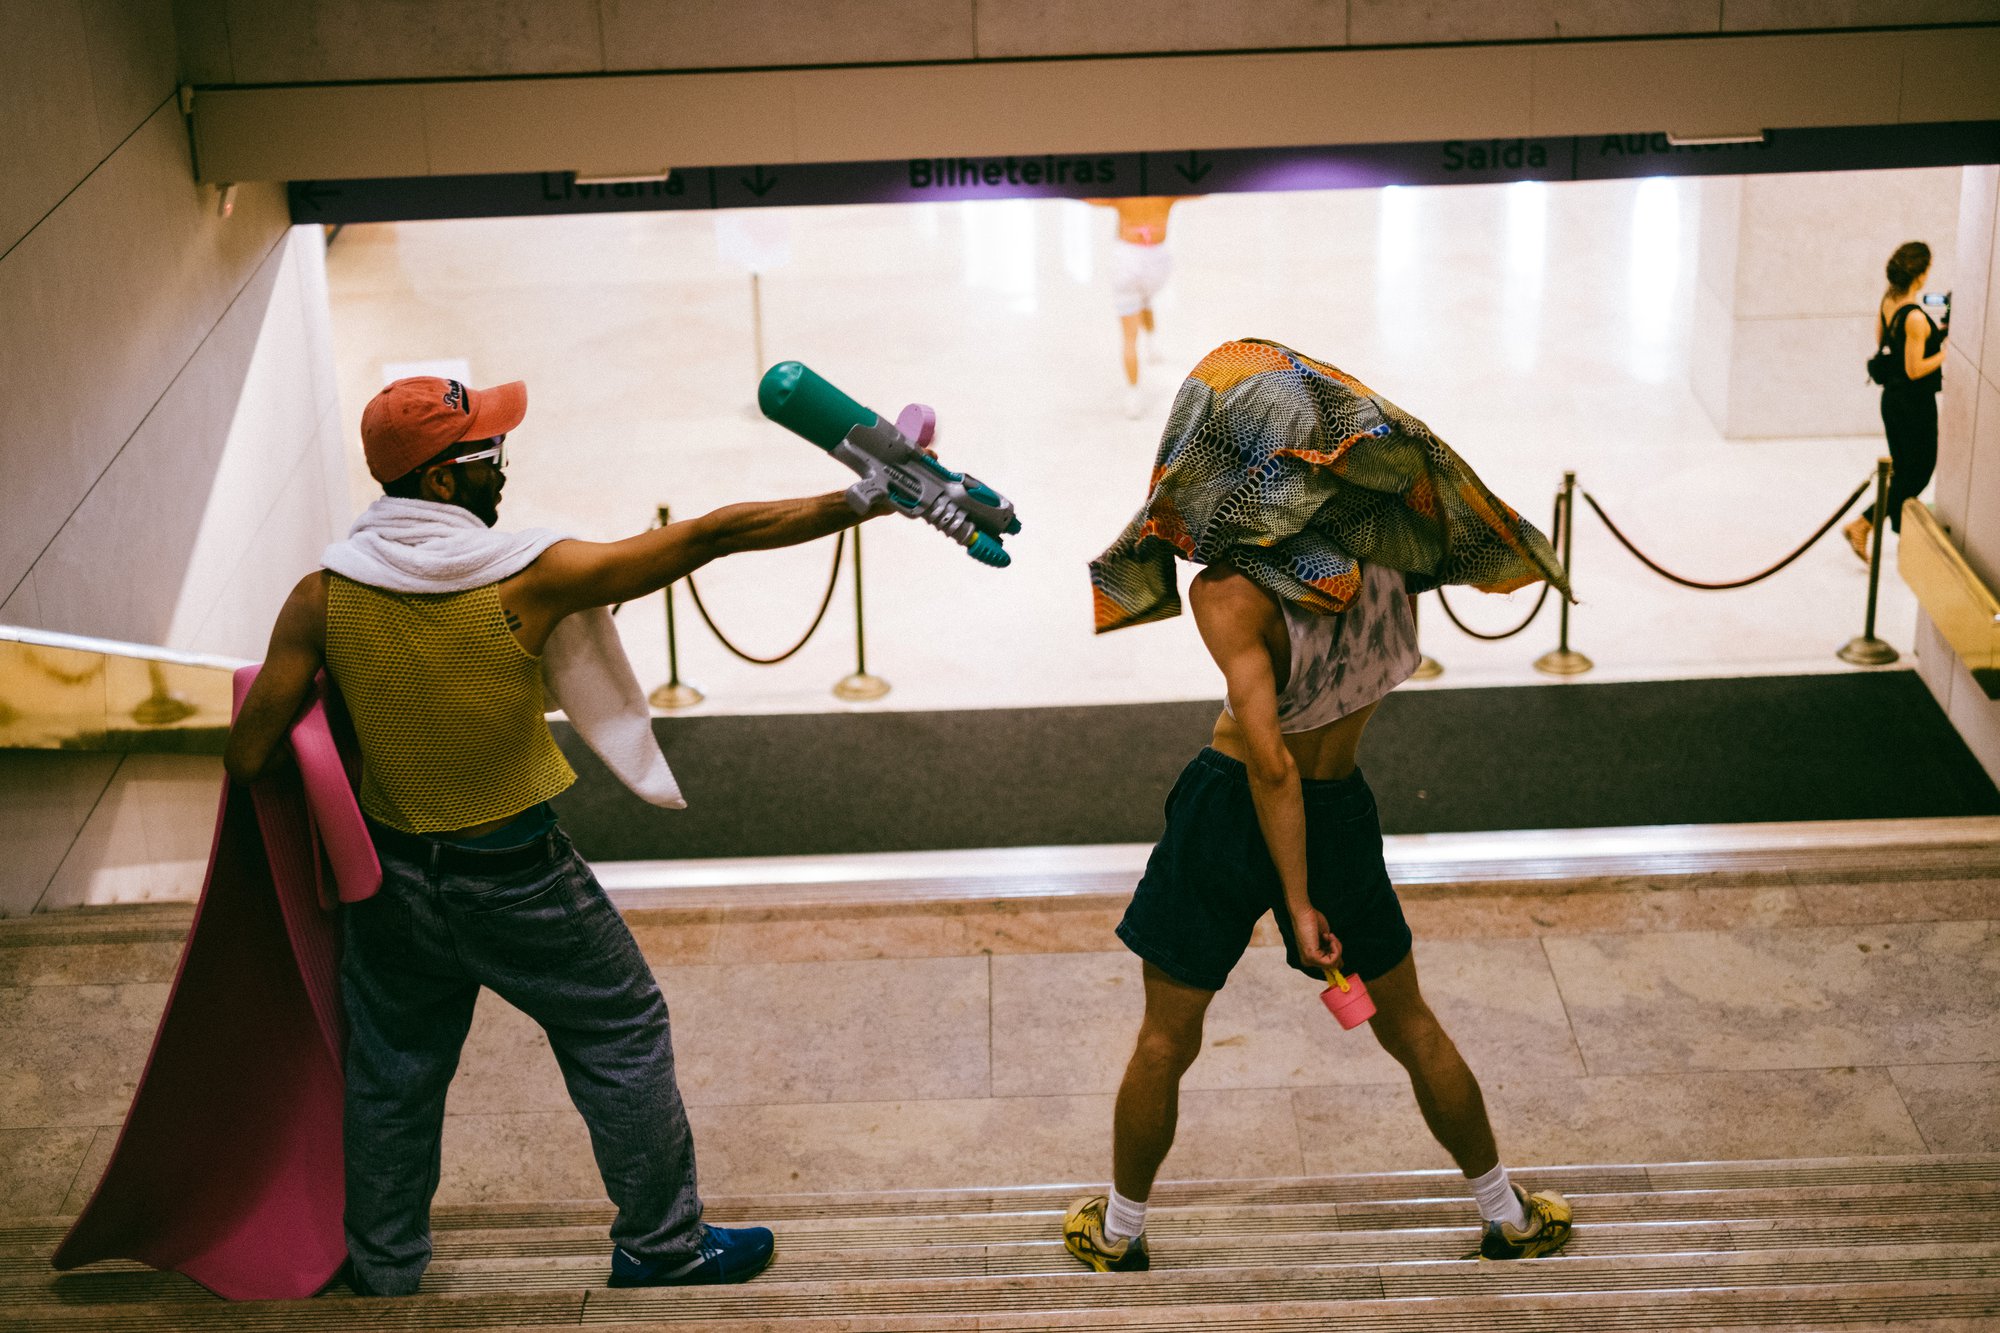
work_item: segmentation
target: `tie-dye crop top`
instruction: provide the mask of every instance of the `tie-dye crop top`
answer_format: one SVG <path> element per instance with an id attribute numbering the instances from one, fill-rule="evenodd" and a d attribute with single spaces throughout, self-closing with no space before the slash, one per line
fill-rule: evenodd
<path id="1" fill-rule="evenodd" d="M 1416 624 L 1407 596 L 1405 574 L 1380 564 L 1363 564 L 1360 590 L 1346 612 L 1322 615 L 1291 601 L 1280 601 L 1290 643 L 1290 668 L 1277 700 L 1281 732 L 1294 734 L 1318 729 L 1378 701 L 1413 674 L 1420 661 Z"/>

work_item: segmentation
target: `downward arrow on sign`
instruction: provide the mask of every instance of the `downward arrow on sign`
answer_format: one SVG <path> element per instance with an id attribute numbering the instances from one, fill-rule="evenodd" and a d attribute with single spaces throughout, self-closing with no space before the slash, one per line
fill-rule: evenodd
<path id="1" fill-rule="evenodd" d="M 739 178 L 740 182 L 757 197 L 761 198 L 776 186 L 777 180 L 775 176 L 768 177 L 760 164 L 754 170 L 754 179 Z"/>
<path id="2" fill-rule="evenodd" d="M 1177 165 L 1175 170 L 1191 183 L 1196 183 L 1212 169 L 1212 164 L 1202 163 L 1195 151 L 1189 151 L 1186 165 Z"/>

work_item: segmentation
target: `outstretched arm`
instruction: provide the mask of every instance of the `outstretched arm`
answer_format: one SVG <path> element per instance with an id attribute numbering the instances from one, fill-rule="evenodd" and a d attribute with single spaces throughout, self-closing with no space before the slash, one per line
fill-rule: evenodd
<path id="1" fill-rule="evenodd" d="M 237 781 L 252 782 L 265 774 L 278 754 L 286 732 L 305 701 L 324 660 L 325 574 L 317 570 L 300 581 L 289 594 L 274 627 L 263 666 L 253 683 L 231 728 L 223 762 L 226 772 Z"/>
<path id="2" fill-rule="evenodd" d="M 856 525 L 862 519 L 849 508 L 841 492 L 813 498 L 736 504 L 615 542 L 564 541 L 551 546 L 535 562 L 503 587 L 504 604 L 523 621 L 519 634 L 524 642 L 540 644 L 561 617 L 586 608 L 631 601 L 668 585 L 720 557 L 739 552 L 789 546 L 811 541 Z"/>
<path id="3" fill-rule="evenodd" d="M 1226 678 L 1230 710 L 1245 739 L 1249 783 L 1259 825 L 1279 876 L 1301 958 L 1312 967 L 1327 968 L 1337 965 L 1341 948 L 1323 915 L 1312 904 L 1308 895 L 1306 821 L 1299 770 L 1283 737 L 1277 709 L 1278 687 L 1265 633 L 1279 613 L 1269 596 L 1248 579 L 1234 572 L 1206 570 L 1195 579 L 1189 602 L 1205 644 Z"/>

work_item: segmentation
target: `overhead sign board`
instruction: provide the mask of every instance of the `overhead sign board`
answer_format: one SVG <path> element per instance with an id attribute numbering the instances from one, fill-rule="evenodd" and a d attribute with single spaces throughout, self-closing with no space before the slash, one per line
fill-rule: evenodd
<path id="1" fill-rule="evenodd" d="M 840 204 L 1227 193 L 1670 176 L 1729 175 L 2000 163 L 2000 122 L 1955 122 L 1943 124 L 1777 130 L 1743 143 L 1675 143 L 1662 133 L 1152 153 L 1048 154 L 694 168 L 655 180 L 591 183 L 564 172 L 292 182 L 289 197 L 294 223 L 349 223 L 468 217 L 527 216 Z"/>

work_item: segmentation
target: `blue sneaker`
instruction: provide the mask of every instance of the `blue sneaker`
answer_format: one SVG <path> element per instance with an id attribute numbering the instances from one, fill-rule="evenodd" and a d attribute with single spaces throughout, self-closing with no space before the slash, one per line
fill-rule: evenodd
<path id="1" fill-rule="evenodd" d="M 696 1257 L 685 1261 L 662 1260 L 649 1263 L 631 1256 L 621 1247 L 614 1247 L 610 1288 L 726 1284 L 743 1283 L 757 1276 L 769 1265 L 775 1251 L 772 1231 L 763 1227 L 734 1228 L 704 1226 Z"/>

